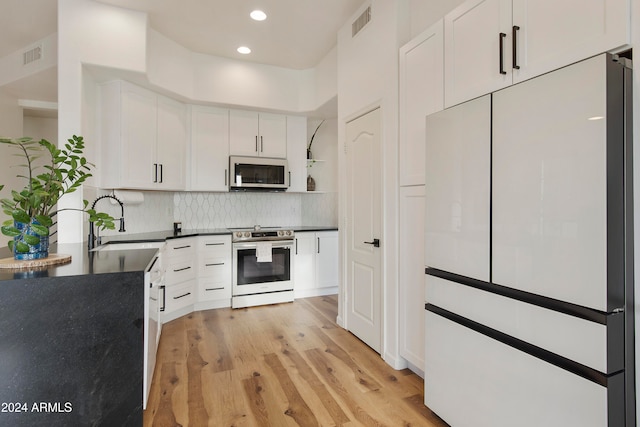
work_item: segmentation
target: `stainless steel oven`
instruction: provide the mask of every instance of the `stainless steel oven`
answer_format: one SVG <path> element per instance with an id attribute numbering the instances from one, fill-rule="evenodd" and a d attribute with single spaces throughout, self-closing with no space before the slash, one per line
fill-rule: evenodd
<path id="1" fill-rule="evenodd" d="M 232 287 L 232 308 L 236 308 L 293 301 L 293 261 L 292 250 L 294 234 L 292 230 L 269 228 L 264 229 L 257 226 L 251 229 L 232 229 L 233 254 L 232 267 L 233 276 Z"/>

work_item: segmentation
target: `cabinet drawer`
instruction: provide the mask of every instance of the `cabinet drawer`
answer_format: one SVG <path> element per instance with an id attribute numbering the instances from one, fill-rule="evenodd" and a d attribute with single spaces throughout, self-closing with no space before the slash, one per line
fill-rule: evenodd
<path id="1" fill-rule="evenodd" d="M 198 296 L 200 301 L 206 300 L 231 299 L 231 284 L 228 275 L 226 276 L 220 276 L 205 278 L 199 280 L 199 294 Z"/>
<path id="2" fill-rule="evenodd" d="M 169 313 L 192 304 L 195 302 L 195 280 L 191 280 L 175 285 L 168 285 L 165 289 L 165 313 Z"/>
<path id="3" fill-rule="evenodd" d="M 201 238 L 198 242 L 197 248 L 197 252 L 200 254 L 204 253 L 209 254 L 217 254 L 221 256 L 230 256 L 231 252 L 231 246 L 230 237 L 226 236 L 225 237 L 205 238 Z"/>
<path id="4" fill-rule="evenodd" d="M 168 257 L 191 255 L 195 254 L 195 245 L 193 239 L 189 238 L 190 239 L 174 239 L 167 241 L 166 246 L 166 253 Z"/>
<path id="5" fill-rule="evenodd" d="M 231 260 L 229 256 L 218 256 L 215 255 L 211 256 L 207 256 L 203 257 L 199 264 L 198 269 L 198 273 L 199 277 L 207 277 L 226 276 L 230 277 L 231 269 Z"/>
<path id="6" fill-rule="evenodd" d="M 168 285 L 176 284 L 187 280 L 194 279 L 196 274 L 196 260 L 192 257 L 182 257 L 178 259 L 170 260 L 168 263 L 165 274 L 165 278 Z"/>

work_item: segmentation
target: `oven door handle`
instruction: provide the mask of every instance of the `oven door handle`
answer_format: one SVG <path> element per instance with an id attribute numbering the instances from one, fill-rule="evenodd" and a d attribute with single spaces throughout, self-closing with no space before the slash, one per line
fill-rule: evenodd
<path id="1" fill-rule="evenodd" d="M 233 243 L 233 250 L 240 249 L 238 250 L 251 249 L 256 249 L 256 242 L 242 242 L 238 243 Z M 279 242 L 272 242 L 272 248 L 276 249 L 277 248 L 290 248 L 294 245 L 292 241 L 283 242 L 277 241 Z"/>

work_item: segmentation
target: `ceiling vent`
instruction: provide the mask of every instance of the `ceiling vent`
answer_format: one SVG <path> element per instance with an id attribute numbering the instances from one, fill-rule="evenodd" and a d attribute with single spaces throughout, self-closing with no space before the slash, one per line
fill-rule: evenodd
<path id="1" fill-rule="evenodd" d="M 371 6 L 368 6 L 364 11 L 352 24 L 352 38 L 359 32 L 370 22 L 371 18 Z"/>
<path id="2" fill-rule="evenodd" d="M 38 61 L 42 59 L 42 45 L 40 44 L 24 52 L 23 53 L 23 66 L 25 66 L 31 63 Z"/>

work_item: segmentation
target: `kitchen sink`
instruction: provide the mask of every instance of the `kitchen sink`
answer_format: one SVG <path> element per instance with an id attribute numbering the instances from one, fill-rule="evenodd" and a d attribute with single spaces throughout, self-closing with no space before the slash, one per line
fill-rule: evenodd
<path id="1" fill-rule="evenodd" d="M 103 251 L 126 250 L 152 249 L 158 249 L 162 247 L 166 242 L 137 242 L 135 243 L 106 243 L 91 250 L 92 251 Z"/>

